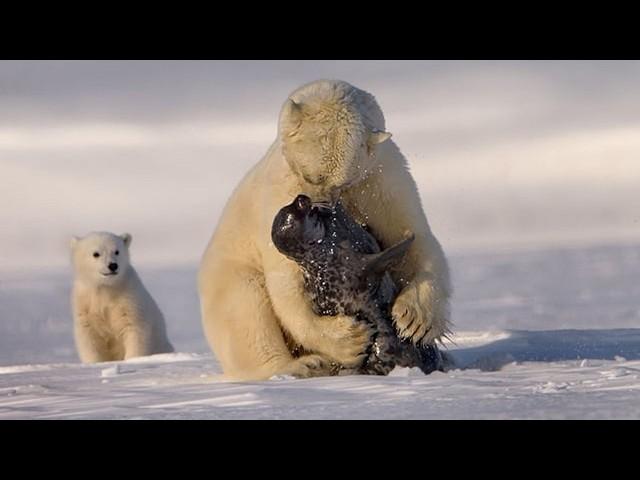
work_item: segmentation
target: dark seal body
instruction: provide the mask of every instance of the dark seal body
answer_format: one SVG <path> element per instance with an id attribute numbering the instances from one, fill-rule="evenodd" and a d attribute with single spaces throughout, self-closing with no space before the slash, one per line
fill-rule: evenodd
<path id="1" fill-rule="evenodd" d="M 354 373 L 387 375 L 395 366 L 418 367 L 426 374 L 443 367 L 440 353 L 435 345 L 417 346 L 407 340 L 400 340 L 392 323 L 391 308 L 398 291 L 388 271 L 391 266 L 402 258 L 413 241 L 413 236 L 385 250 L 381 249 L 376 239 L 364 227 L 353 220 L 339 202 L 333 208 L 322 204 L 313 204 L 309 198 L 300 194 L 292 203 L 282 208 L 275 217 L 272 228 L 272 240 L 279 251 L 299 264 L 303 274 L 305 289 L 317 315 L 347 315 L 370 324 L 375 332 L 365 360 L 355 372 L 338 366 L 336 373 L 343 374 Z"/>

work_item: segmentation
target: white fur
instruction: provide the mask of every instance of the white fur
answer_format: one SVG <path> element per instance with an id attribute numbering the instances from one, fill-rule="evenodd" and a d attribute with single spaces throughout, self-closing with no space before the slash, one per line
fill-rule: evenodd
<path id="1" fill-rule="evenodd" d="M 245 177 L 230 198 L 202 260 L 199 276 L 199 287 L 203 326 L 208 340 L 227 375 L 234 378 L 256 379 L 278 374 L 308 376 L 325 374 L 327 364 L 334 360 L 349 366 L 357 364 L 369 339 L 369 330 L 349 317 L 315 316 L 303 291 L 302 276 L 297 265 L 280 254 L 272 244 L 270 236 L 272 222 L 278 210 L 300 193 L 308 194 L 315 201 L 335 201 L 339 196 L 356 219 L 368 224 L 385 247 L 400 241 L 408 230 L 414 232 L 417 238 L 394 278 L 404 287 L 394 304 L 393 315 L 401 335 L 429 342 L 439 339 L 448 329 L 449 274 L 446 259 L 426 220 L 415 183 L 408 171 L 406 161 L 385 130 L 384 117 L 373 96 L 345 82 L 319 81 L 304 86 L 292 93 L 285 103 L 280 116 L 278 137 L 265 156 Z M 290 353 L 284 336 L 310 353 L 295 360 Z"/>
<path id="2" fill-rule="evenodd" d="M 151 354 L 172 352 L 173 348 L 167 338 L 164 318 L 159 308 L 144 286 L 130 262 L 129 251 L 131 237 L 128 233 L 121 236 L 103 232 L 96 232 L 81 238 L 74 237 L 71 242 L 74 271 L 74 280 L 72 298 L 76 347 L 82 363 L 89 363 L 122 360 Z M 118 263 L 116 274 L 111 274 L 109 263 Z"/>

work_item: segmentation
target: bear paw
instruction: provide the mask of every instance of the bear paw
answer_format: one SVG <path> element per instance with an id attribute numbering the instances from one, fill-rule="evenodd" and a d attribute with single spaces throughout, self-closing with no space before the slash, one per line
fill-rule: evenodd
<path id="1" fill-rule="evenodd" d="M 283 373 L 298 378 L 305 378 L 330 375 L 333 367 L 330 361 L 320 355 L 312 354 L 305 355 L 295 360 L 287 367 Z"/>
<path id="2" fill-rule="evenodd" d="M 355 320 L 351 317 L 343 316 L 345 317 L 331 317 L 334 321 L 333 325 L 327 327 L 328 332 L 322 337 L 327 340 L 324 342 L 320 351 L 344 367 L 356 367 L 362 364 L 367 356 L 367 352 L 371 344 L 375 331 L 372 326 L 364 322 Z"/>
<path id="3" fill-rule="evenodd" d="M 392 308 L 392 317 L 399 336 L 404 339 L 409 339 L 415 344 L 429 344 L 438 339 L 446 332 L 446 315 L 441 305 L 447 300 L 441 300 L 434 295 L 430 285 L 426 284 L 419 285 L 409 285 L 398 296 Z"/>

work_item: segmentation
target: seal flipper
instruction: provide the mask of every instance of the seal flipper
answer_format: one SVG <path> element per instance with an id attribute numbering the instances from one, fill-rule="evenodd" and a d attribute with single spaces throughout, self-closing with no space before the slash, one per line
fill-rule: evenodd
<path id="1" fill-rule="evenodd" d="M 362 269 L 365 276 L 374 275 L 378 275 L 383 273 L 396 263 L 400 261 L 407 252 L 416 236 L 412 233 L 407 238 L 396 244 L 378 253 L 372 254 L 366 254 L 362 255 L 363 266 Z"/>

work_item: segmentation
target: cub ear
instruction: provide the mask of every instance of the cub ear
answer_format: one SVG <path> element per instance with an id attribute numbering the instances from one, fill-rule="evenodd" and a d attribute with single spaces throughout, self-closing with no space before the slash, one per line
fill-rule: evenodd
<path id="1" fill-rule="evenodd" d="M 303 106 L 288 98 L 283 106 L 281 113 L 281 130 L 282 136 L 290 136 L 295 133 L 302 122 L 303 118 Z"/>
<path id="2" fill-rule="evenodd" d="M 122 239 L 125 245 L 128 247 L 130 246 L 132 239 L 132 238 L 131 234 L 127 233 L 125 233 L 120 236 Z"/>
<path id="3" fill-rule="evenodd" d="M 80 237 L 76 236 L 72 236 L 70 240 L 70 246 L 72 250 L 74 249 L 80 239 Z"/>
<path id="4" fill-rule="evenodd" d="M 368 142 L 370 147 L 384 142 L 390 138 L 392 137 L 391 133 L 382 131 L 372 131 L 369 136 Z"/>

